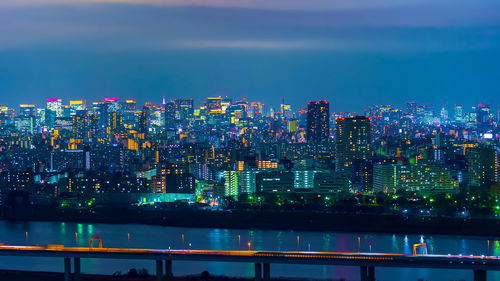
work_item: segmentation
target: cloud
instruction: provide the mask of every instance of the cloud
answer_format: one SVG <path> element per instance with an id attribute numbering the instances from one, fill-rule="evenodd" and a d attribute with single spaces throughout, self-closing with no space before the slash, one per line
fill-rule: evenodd
<path id="1" fill-rule="evenodd" d="M 175 42 L 171 42 L 163 45 L 165 47 L 185 49 L 254 49 L 252 50 L 258 49 L 273 50 L 271 49 L 282 50 L 319 49 L 328 48 L 332 48 L 334 44 L 331 42 L 326 42 L 318 40 L 224 40 L 226 39 L 218 40 L 213 39 L 211 40 L 183 40 Z M 346 44 L 339 42 L 335 46 L 340 47 Z"/>
<path id="2" fill-rule="evenodd" d="M 436 9 L 431 6 L 414 8 L 396 6 L 388 8 L 331 11 L 252 10 L 239 8 L 177 7 L 172 5 L 201 4 L 201 0 L 140 0 L 150 5 L 126 5 L 122 3 L 139 3 L 134 0 L 0 0 L 0 6 L 25 5 L 10 9 L 0 9 L 0 31 L 4 36 L 0 37 L 0 49 L 31 48 L 51 48 L 77 50 L 194 50 L 209 49 L 258 50 L 333 50 L 395 52 L 444 51 L 460 49 L 472 49 L 499 48 L 500 32 L 494 27 L 500 25 L 500 17 L 494 8 L 487 11 L 453 7 Z M 236 3 L 245 3 L 268 8 L 284 4 L 282 0 L 251 1 L 205 0 L 206 5 L 232 5 Z M 306 2 L 315 7 L 334 7 L 329 3 L 338 3 L 338 0 L 312 0 Z M 288 8 L 304 5 L 305 1 L 287 0 Z M 87 4 L 83 3 L 116 3 L 103 5 Z M 413 0 L 402 0 L 402 3 L 412 4 Z M 366 3 L 377 4 L 377 0 L 370 0 Z M 449 0 L 435 0 L 441 4 Z M 81 3 L 75 6 L 69 3 Z"/>
<path id="3" fill-rule="evenodd" d="M 177 50 L 187 51 L 188 50 L 231 50 L 254 51 L 314 51 L 365 52 L 382 52 L 386 53 L 391 52 L 431 52 L 452 51 L 462 49 L 477 49 L 485 47 L 477 44 L 468 44 L 465 46 L 462 44 L 446 44 L 446 42 L 438 42 L 418 41 L 414 42 L 402 40 L 391 37 L 372 39 L 344 36 L 338 36 L 334 38 L 301 39 L 297 38 L 291 39 L 278 39 L 256 38 L 248 39 L 244 38 L 236 39 L 220 38 L 198 39 L 172 39 L 166 40 L 160 39 L 119 43 L 115 42 L 102 42 L 100 49 L 104 51 L 150 50 L 160 51 Z"/>
<path id="4" fill-rule="evenodd" d="M 87 4 L 125 4 L 148 5 L 175 6 L 195 6 L 220 7 L 258 9 L 289 10 L 305 10 L 314 11 L 337 10 L 365 9 L 387 7 L 415 5 L 430 4 L 459 5 L 471 2 L 466 0 L 369 0 L 357 1 L 335 0 L 234 0 L 1 0 L 0 7 L 15 7 L 35 5 L 39 5 L 62 4 L 66 5 Z M 483 2 L 488 3 L 494 3 L 494 0 L 477 0 L 473 2 L 479 3 Z"/>

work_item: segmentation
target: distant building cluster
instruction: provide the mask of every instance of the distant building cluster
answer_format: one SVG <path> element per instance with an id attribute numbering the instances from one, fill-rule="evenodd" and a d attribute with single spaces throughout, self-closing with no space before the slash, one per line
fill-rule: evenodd
<path id="1" fill-rule="evenodd" d="M 138 107 L 136 100 L 107 97 L 101 101 L 89 103 L 84 100 L 73 100 L 66 103 L 60 98 L 47 99 L 45 105 L 22 104 L 17 108 L 0 107 L 0 204 L 8 204 L 13 192 L 26 192 L 32 204 L 50 204 L 54 202 L 79 207 L 96 204 L 147 204 L 180 200 L 216 205 L 227 198 L 238 201 L 241 196 L 257 198 L 262 194 L 297 194 L 307 196 L 336 198 L 349 194 L 365 194 L 407 192 L 423 194 L 457 193 L 475 188 L 489 188 L 498 182 L 499 162 L 500 112 L 481 104 L 467 111 L 460 105 L 454 105 L 450 115 L 447 107 L 437 108 L 410 102 L 402 109 L 387 105 L 370 106 L 363 115 L 341 112 L 331 112 L 329 101 L 312 101 L 303 107 L 294 108 L 283 101 L 277 110 L 257 101 L 235 100 L 225 97 L 210 97 L 197 106 L 192 98 L 164 100 L 159 104 L 147 103 Z"/>

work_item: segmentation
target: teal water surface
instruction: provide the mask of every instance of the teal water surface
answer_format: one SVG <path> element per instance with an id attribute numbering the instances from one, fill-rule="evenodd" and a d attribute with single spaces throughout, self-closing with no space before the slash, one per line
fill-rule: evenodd
<path id="1" fill-rule="evenodd" d="M 416 235 L 369 233 L 325 232 L 263 230 L 252 229 L 248 230 L 228 229 L 168 227 L 134 224 L 109 224 L 42 222 L 10 222 L 0 221 L 0 242 L 15 245 L 34 245 L 61 244 L 67 246 L 88 246 L 92 234 L 102 237 L 104 247 L 121 247 L 167 249 L 204 249 L 227 250 L 247 249 L 258 250 L 300 250 L 323 251 L 349 251 L 399 253 L 411 254 L 413 244 L 423 241 L 427 243 L 429 254 L 438 254 L 489 255 L 500 256 L 500 238 L 485 237 L 436 235 Z M 271 277 L 293 277 L 317 279 L 327 279 L 360 280 L 359 268 L 353 267 L 285 265 L 271 264 Z M 378 281 L 424 280 L 433 281 L 462 280 L 473 281 L 472 271 L 466 270 L 405 269 L 393 268 L 376 268 L 376 277 Z M 174 262 L 173 269 L 175 275 L 198 274 L 205 270 L 215 275 L 253 277 L 254 264 L 199 262 Z M 154 262 L 137 260 L 108 260 L 82 259 L 82 271 L 86 273 L 111 274 L 117 271 L 125 273 L 131 268 L 146 268 L 150 273 L 154 273 Z M 37 271 L 63 271 L 63 259 L 48 258 L 0 257 L 0 269 L 30 270 Z M 500 280 L 500 273 L 488 272 L 488 280 Z"/>

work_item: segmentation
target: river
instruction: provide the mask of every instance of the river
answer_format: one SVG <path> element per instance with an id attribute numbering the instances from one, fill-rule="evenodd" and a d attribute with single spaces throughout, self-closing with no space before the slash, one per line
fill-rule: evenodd
<path id="1" fill-rule="evenodd" d="M 251 230 L 169 227 L 133 224 L 62 223 L 58 222 L 12 222 L 0 221 L 0 242 L 15 245 L 33 245 L 62 244 L 66 246 L 88 246 L 92 234 L 102 237 L 104 247 L 160 248 L 187 249 L 241 250 L 250 248 L 254 250 L 292 250 L 386 252 L 411 254 L 413 244 L 424 240 L 427 244 L 429 254 L 438 254 L 489 255 L 500 256 L 500 245 L 499 238 L 485 237 L 437 235 L 415 235 L 368 233 L 330 232 L 288 231 L 249 229 Z M 283 265 L 271 264 L 271 277 L 293 277 L 323 279 L 342 279 L 348 281 L 359 280 L 359 267 Z M 466 270 L 453 270 L 376 268 L 376 277 L 378 281 L 426 280 L 430 281 L 473 280 L 472 271 Z M 254 264 L 232 263 L 173 262 L 173 271 L 175 275 L 198 274 L 205 270 L 216 275 L 253 277 Z M 112 274 L 117 271 L 125 273 L 131 268 L 144 268 L 154 274 L 154 261 L 107 260 L 82 259 L 82 273 Z M 45 271 L 63 271 L 63 259 L 44 258 L 0 257 L 0 269 L 7 269 Z M 488 272 L 488 280 L 500 280 L 500 272 Z"/>

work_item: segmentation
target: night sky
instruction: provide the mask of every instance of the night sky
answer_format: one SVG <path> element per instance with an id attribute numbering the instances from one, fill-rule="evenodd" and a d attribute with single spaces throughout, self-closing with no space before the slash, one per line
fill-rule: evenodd
<path id="1" fill-rule="evenodd" d="M 101 100 L 105 95 L 159 103 L 164 94 L 167 98 L 194 97 L 198 106 L 206 96 L 226 95 L 236 98 L 245 97 L 275 106 L 285 97 L 295 110 L 304 106 L 309 99 L 326 99 L 330 101 L 332 111 L 358 111 L 371 104 L 401 104 L 409 100 L 441 106 L 445 104 L 464 103 L 465 107 L 480 103 L 489 103 L 495 107 L 500 104 L 500 0 L 368 0 L 364 1 L 330 0 L 260 0 L 256 1 L 204 0 L 102 0 L 1 0 L 0 8 L 0 104 L 17 107 L 21 103 L 35 103 L 41 107 L 45 98 Z"/>

